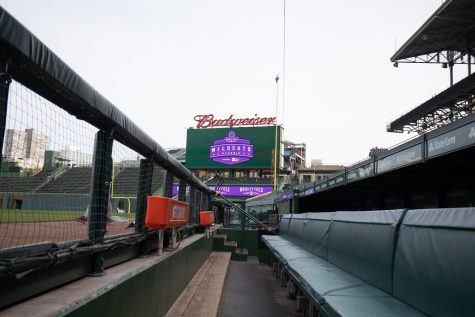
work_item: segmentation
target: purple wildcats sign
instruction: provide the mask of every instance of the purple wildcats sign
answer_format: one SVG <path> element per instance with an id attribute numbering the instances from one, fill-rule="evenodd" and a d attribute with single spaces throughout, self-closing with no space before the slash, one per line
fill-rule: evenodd
<path id="1" fill-rule="evenodd" d="M 247 161 L 253 158 L 253 146 L 249 140 L 239 138 L 234 131 L 230 131 L 227 137 L 223 139 L 219 139 L 214 141 L 210 148 L 210 157 L 213 161 L 218 162 L 229 165 L 232 165 Z"/>

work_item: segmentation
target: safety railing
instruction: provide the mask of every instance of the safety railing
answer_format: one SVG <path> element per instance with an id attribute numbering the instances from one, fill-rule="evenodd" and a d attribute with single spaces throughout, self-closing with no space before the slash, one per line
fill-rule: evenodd
<path id="1" fill-rule="evenodd" d="M 209 209 L 213 192 L 117 108 L 88 84 L 28 30 L 0 6 L 0 141 L 3 154 L 0 163 L 0 284 L 16 289 L 7 296 L 0 296 L 0 308 L 45 290 L 89 274 L 103 274 L 104 268 L 134 257 L 157 245 L 153 241 L 158 233 L 145 227 L 146 196 L 151 195 L 171 196 L 174 181 L 180 182 L 178 199 L 189 203 L 189 230 L 193 230 L 199 222 L 199 211 Z M 31 278 L 40 284 L 32 286 Z M 50 278 L 56 275 L 62 278 Z"/>

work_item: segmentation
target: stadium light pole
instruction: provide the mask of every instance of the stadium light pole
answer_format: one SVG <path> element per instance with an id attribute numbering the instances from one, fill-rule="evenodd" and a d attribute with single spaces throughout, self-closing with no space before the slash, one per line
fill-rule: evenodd
<path id="1" fill-rule="evenodd" d="M 275 78 L 276 84 L 276 110 L 275 133 L 274 162 L 274 185 L 273 190 L 276 191 L 277 185 L 277 155 L 278 143 L 277 145 L 278 139 L 278 111 L 279 91 L 279 87 L 278 83 L 279 79 L 279 75 L 278 74 Z"/>

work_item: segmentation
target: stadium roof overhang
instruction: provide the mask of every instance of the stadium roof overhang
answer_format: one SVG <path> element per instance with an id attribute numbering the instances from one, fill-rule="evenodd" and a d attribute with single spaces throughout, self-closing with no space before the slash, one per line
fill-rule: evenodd
<path id="1" fill-rule="evenodd" d="M 459 119 L 471 113 L 475 110 L 475 101 L 473 96 L 475 95 L 475 74 L 472 74 L 414 109 L 388 124 L 387 129 L 388 132 L 416 132 L 421 133 L 433 130 L 448 123 Z"/>
<path id="2" fill-rule="evenodd" d="M 402 46 L 391 58 L 391 62 L 446 63 L 467 63 L 466 55 L 471 54 L 475 52 L 475 7 L 472 0 L 446 0 L 434 13 Z"/>
<path id="3" fill-rule="evenodd" d="M 446 124 L 457 120 L 470 114 L 475 111 L 475 78 L 471 70 L 471 64 L 475 64 L 475 3 L 471 0 L 446 0 L 430 17 L 403 45 L 390 59 L 397 68 L 399 63 L 441 63 L 443 68 L 450 68 L 450 87 L 441 93 L 388 124 L 387 132 L 416 132 L 420 134 L 431 131 Z M 454 64 L 467 64 L 469 76 L 454 85 L 453 80 L 453 68 Z"/>

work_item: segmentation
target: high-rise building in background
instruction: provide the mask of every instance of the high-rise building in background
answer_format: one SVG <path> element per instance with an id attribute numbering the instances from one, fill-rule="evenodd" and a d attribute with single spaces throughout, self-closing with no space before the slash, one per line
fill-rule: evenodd
<path id="1" fill-rule="evenodd" d="M 13 129 L 7 129 L 6 134 L 5 150 L 4 155 L 6 160 L 16 162 L 21 168 L 34 169 L 43 168 L 45 152 L 48 146 L 48 137 L 40 133 L 33 129 L 26 129 L 25 131 Z"/>
<path id="2" fill-rule="evenodd" d="M 25 158 L 26 153 L 25 140 L 26 135 L 25 131 L 12 129 L 6 129 L 6 135 L 5 146 L 4 157 L 11 161 L 15 161 L 21 158 L 21 159 Z"/>
<path id="3" fill-rule="evenodd" d="M 45 151 L 47 150 L 48 144 L 48 137 L 45 135 L 39 133 L 33 129 L 26 129 L 25 141 L 26 149 L 25 157 L 33 160 L 38 162 L 38 166 L 42 168 L 44 161 Z"/>
<path id="4" fill-rule="evenodd" d="M 65 149 L 60 150 L 60 157 L 64 164 L 70 166 L 70 167 L 77 166 L 88 166 L 92 165 L 92 155 L 81 152 L 79 148 L 75 146 L 69 145 L 64 148 Z"/>

